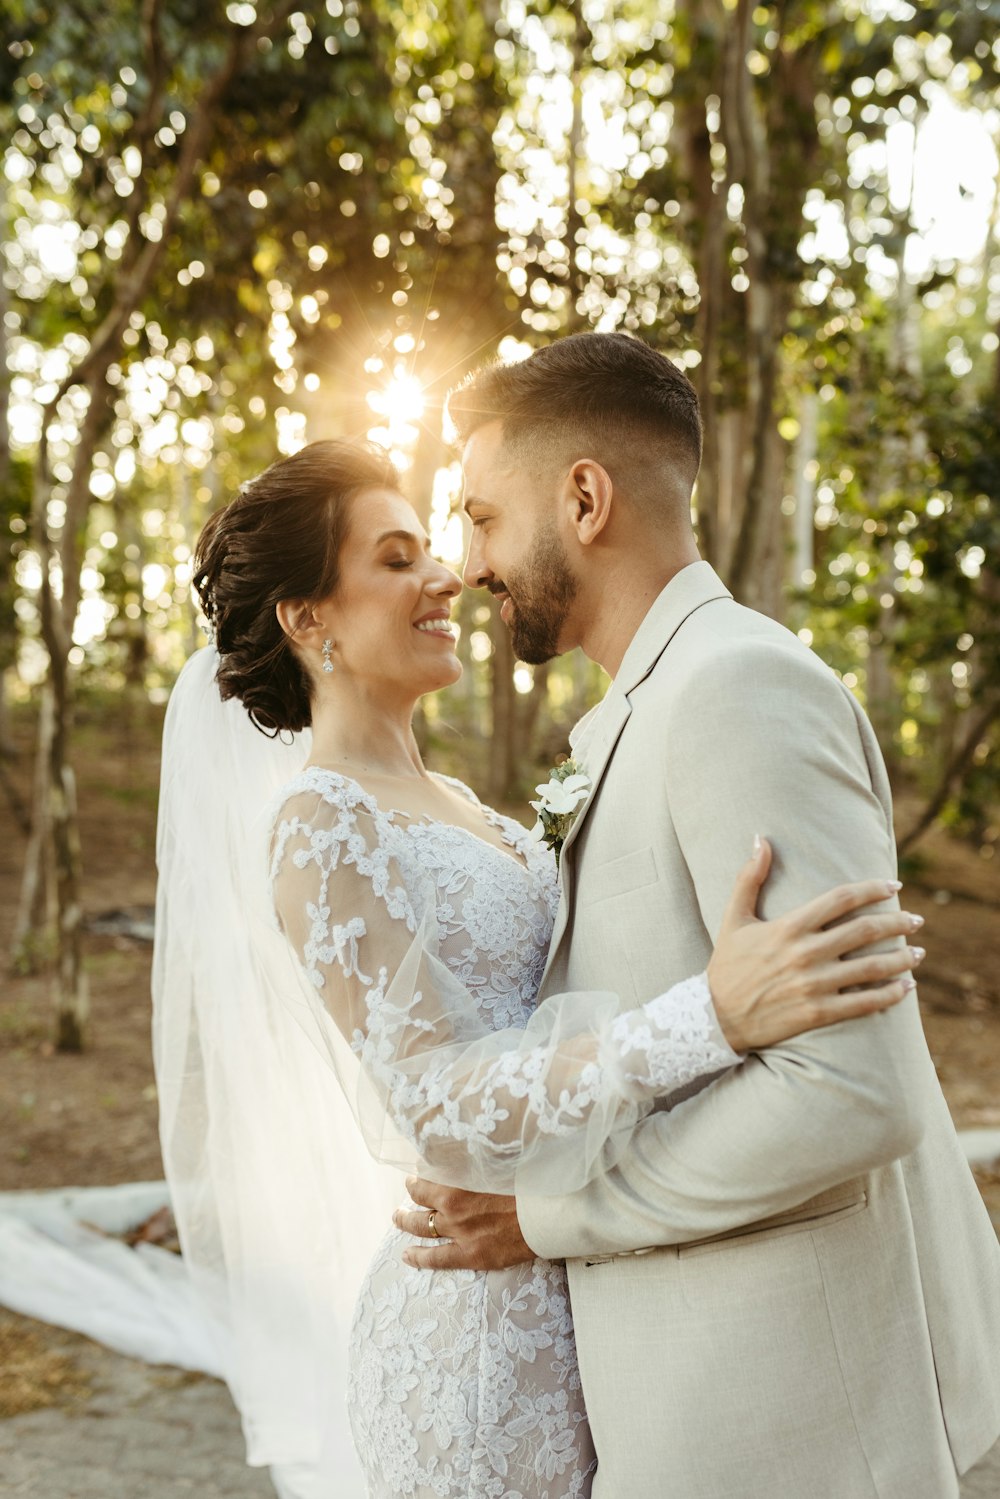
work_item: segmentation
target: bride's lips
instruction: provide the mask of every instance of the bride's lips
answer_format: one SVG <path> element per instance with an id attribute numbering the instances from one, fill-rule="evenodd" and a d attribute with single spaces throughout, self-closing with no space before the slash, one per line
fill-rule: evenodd
<path id="1" fill-rule="evenodd" d="M 439 610 L 426 615 L 414 622 L 413 628 L 423 635 L 427 635 L 430 638 L 453 643 L 455 637 L 449 611 Z"/>

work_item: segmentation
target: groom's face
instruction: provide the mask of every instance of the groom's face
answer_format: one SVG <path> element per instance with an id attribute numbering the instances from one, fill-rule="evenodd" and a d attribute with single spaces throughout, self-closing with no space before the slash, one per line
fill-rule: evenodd
<path id="1" fill-rule="evenodd" d="M 575 642 L 570 636 L 570 615 L 578 584 L 556 523 L 555 477 L 512 461 L 504 448 L 500 423 L 491 423 L 474 432 L 462 454 L 465 477 L 465 507 L 472 524 L 472 538 L 463 578 L 469 587 L 486 587 L 501 602 L 500 617 L 509 629 L 516 658 L 538 665 L 570 648 Z"/>

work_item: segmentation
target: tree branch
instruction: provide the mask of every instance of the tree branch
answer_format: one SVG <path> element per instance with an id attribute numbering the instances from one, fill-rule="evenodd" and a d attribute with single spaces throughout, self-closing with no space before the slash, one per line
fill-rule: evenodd
<path id="1" fill-rule="evenodd" d="M 950 797 L 956 783 L 968 768 L 983 737 L 995 720 L 1000 719 L 1000 697 L 985 704 L 974 720 L 962 743 L 951 756 L 943 771 L 937 787 L 917 821 L 897 843 L 898 854 L 903 855 L 925 834 L 937 819 Z"/>
<path id="2" fill-rule="evenodd" d="M 132 143 L 139 152 L 145 170 L 150 143 L 160 115 L 169 71 L 164 54 L 160 32 L 160 20 L 163 0 L 143 0 L 141 24 L 148 91 L 146 102 L 138 118 L 134 122 Z M 126 250 L 127 264 L 133 264 L 139 252 L 133 248 L 136 242 L 139 220 L 150 196 L 147 174 L 144 169 L 141 183 L 136 183 L 129 197 L 125 219 L 127 229 Z"/>
<path id="3" fill-rule="evenodd" d="M 31 813 L 27 803 L 12 779 L 4 759 L 0 756 L 0 782 L 12 814 L 21 833 L 26 837 L 30 835 L 32 827 Z"/>
<path id="4" fill-rule="evenodd" d="M 198 109 L 185 133 L 182 151 L 168 197 L 160 240 L 146 242 L 127 273 L 121 277 L 113 305 L 95 334 L 87 352 L 76 366 L 67 373 L 44 412 L 46 419 L 69 389 L 78 384 L 89 384 L 93 374 L 103 378 L 116 353 L 118 343 L 132 313 L 148 289 L 208 143 L 217 112 L 227 91 L 260 40 L 271 38 L 285 23 L 298 0 L 281 0 L 267 21 L 259 21 L 252 27 L 239 30 L 233 37 L 223 62 L 201 91 Z"/>

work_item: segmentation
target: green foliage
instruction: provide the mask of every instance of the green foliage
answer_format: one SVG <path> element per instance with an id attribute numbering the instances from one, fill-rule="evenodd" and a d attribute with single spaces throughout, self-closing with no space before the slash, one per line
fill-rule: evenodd
<path id="1" fill-rule="evenodd" d="M 920 126 L 939 97 L 996 122 L 1000 0 L 968 6 L 917 3 L 889 16 L 867 4 L 759 4 L 743 36 L 725 0 L 570 4 L 570 0 L 385 0 L 227 7 L 188 0 L 6 7 L 0 55 L 9 141 L 5 211 L 9 349 L 18 419 L 4 504 L 0 605 L 36 633 L 31 592 L 13 581 L 39 460 L 26 408 L 47 399 L 127 302 L 100 397 L 108 406 L 92 461 L 91 498 L 80 543 L 85 630 L 72 658 L 90 686 L 165 694 L 198 633 L 190 598 L 191 546 L 206 515 L 275 455 L 276 441 L 367 431 L 389 382 L 410 378 L 423 388 L 426 408 L 403 444 L 413 498 L 427 515 L 436 473 L 450 458 L 441 443 L 440 399 L 451 384 L 510 337 L 529 345 L 584 326 L 625 327 L 672 351 L 697 380 L 708 420 L 699 510 L 707 553 L 756 605 L 782 611 L 868 701 L 899 773 L 932 795 L 998 692 L 999 272 L 995 225 L 977 265 L 920 256 L 914 206 L 891 180 L 885 142 L 903 126 Z M 519 676 L 515 695 L 493 691 L 499 657 L 481 603 L 462 603 L 467 682 L 448 704 L 427 706 L 426 738 L 443 753 L 472 759 L 491 795 L 522 794 L 601 685 L 578 661 Z M 50 533 L 57 544 L 87 402 L 70 384 L 51 423 Z M 973 745 L 945 813 L 986 837 L 996 788 L 989 754 Z M 792 575 L 791 490 L 815 503 L 810 579 Z M 811 402 L 820 410 L 815 451 L 802 457 L 795 437 Z M 127 290 L 150 255 L 156 264 L 132 304 Z M 490 754 L 498 732 L 513 738 L 505 761 Z M 208 108 L 216 81 L 235 56 L 217 107 Z M 15 658 L 11 632 L 0 638 L 0 666 Z"/>

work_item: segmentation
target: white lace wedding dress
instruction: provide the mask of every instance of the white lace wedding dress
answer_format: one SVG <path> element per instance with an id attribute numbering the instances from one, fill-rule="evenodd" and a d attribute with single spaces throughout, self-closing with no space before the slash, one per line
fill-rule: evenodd
<path id="1" fill-rule="evenodd" d="M 461 827 L 380 808 L 356 781 L 310 766 L 284 789 L 272 844 L 272 892 L 279 923 L 296 950 L 320 1008 L 350 1044 L 387 1120 L 438 1179 L 488 1190 L 566 1189 L 610 1160 L 653 1098 L 739 1061 L 722 1039 L 703 977 L 622 1016 L 612 995 L 567 995 L 534 1011 L 557 902 L 555 859 L 517 823 L 482 806 L 469 789 L 452 780 L 503 842 L 503 849 Z M 500 1272 L 415 1271 L 402 1263 L 405 1236 L 392 1230 L 379 1247 L 360 1294 L 353 1326 L 349 1399 L 352 1428 L 372 1499 L 435 1495 L 437 1499 L 580 1499 L 588 1494 L 595 1462 L 582 1396 L 563 1266 L 539 1260 Z M 371 1111 L 360 1106 L 362 1127 L 372 1134 Z"/>

